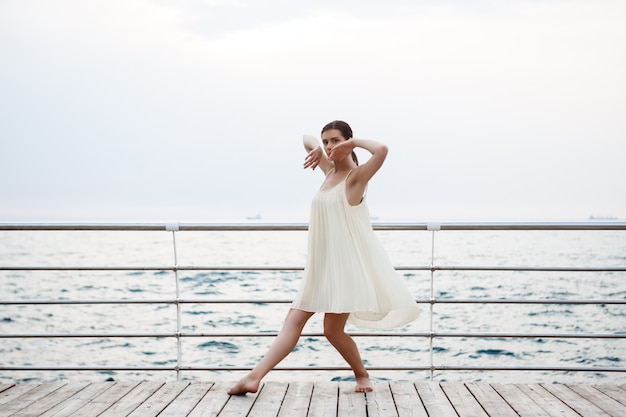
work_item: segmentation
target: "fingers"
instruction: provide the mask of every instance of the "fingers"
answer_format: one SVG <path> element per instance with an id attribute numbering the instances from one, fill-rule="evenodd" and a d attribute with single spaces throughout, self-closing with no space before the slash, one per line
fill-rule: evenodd
<path id="1" fill-rule="evenodd" d="M 350 154 L 352 150 L 344 147 L 340 147 L 336 146 L 338 147 L 333 148 L 328 156 L 330 161 L 343 161 Z"/>
<path id="2" fill-rule="evenodd" d="M 319 164 L 319 162 L 309 162 L 304 164 L 304 169 L 310 168 L 314 170 Z"/>
<path id="3" fill-rule="evenodd" d="M 314 170 L 319 164 L 320 160 L 319 156 L 313 151 L 306 156 L 304 164 L 304 169 L 310 168 Z"/>

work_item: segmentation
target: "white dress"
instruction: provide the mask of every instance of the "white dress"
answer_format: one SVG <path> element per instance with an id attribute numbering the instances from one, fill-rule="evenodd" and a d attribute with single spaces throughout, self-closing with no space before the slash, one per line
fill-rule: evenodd
<path id="1" fill-rule="evenodd" d="M 313 312 L 350 313 L 348 322 L 362 328 L 385 329 L 402 326 L 416 319 L 419 315 L 419 308 L 398 274 L 372 228 L 368 209 L 364 198 L 360 205 L 350 206 L 346 196 L 346 178 L 329 190 L 319 190 L 312 201 L 308 235 L 308 256 L 300 289 L 292 304 L 293 308 Z"/>

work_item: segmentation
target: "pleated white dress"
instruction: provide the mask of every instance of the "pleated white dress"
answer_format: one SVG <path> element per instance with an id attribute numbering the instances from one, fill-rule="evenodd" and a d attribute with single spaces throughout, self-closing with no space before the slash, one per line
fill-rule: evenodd
<path id="1" fill-rule="evenodd" d="M 305 311 L 316 312 L 350 313 L 348 322 L 362 328 L 379 329 L 388 329 L 401 326 L 415 320 L 419 315 L 419 309 L 414 299 L 395 270 L 385 250 L 372 229 L 369 212 L 365 199 L 358 205 L 350 206 L 346 194 L 346 178 L 330 190 L 319 190 L 312 201 L 308 235 L 308 256 L 300 289 L 291 306 Z"/>

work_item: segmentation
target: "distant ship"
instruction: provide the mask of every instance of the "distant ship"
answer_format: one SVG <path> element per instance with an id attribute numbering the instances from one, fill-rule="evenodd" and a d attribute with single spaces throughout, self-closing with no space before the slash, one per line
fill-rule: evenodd
<path id="1" fill-rule="evenodd" d="M 597 216 L 591 215 L 590 217 L 589 215 L 589 220 L 604 221 L 611 221 L 618 220 L 618 217 L 614 216 Z"/>

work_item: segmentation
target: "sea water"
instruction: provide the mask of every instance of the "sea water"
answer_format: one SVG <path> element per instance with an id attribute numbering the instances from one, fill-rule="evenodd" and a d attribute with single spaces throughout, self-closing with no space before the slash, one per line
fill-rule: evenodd
<path id="1" fill-rule="evenodd" d="M 298 289 L 306 256 L 306 231 L 252 231 L 176 232 L 176 254 L 172 232 L 64 231 L 0 232 L 0 266 L 173 266 L 176 258 L 179 266 L 203 266 L 296 267 L 288 271 L 252 270 L 112 271 L 0 271 L 0 298 L 4 300 L 30 300 L 175 299 L 177 278 L 182 299 L 290 300 Z M 597 267 L 626 266 L 626 233 L 617 231 L 438 231 L 376 231 L 396 267 L 448 266 Z M 434 333 L 626 333 L 626 305 L 520 304 L 436 304 L 431 312 Z M 565 272 L 475 271 L 435 271 L 432 291 L 435 299 L 626 300 L 626 272 Z M 626 367 L 625 339 L 484 338 L 434 338 L 432 352 L 434 365 L 461 366 L 565 366 Z M 177 327 L 177 312 L 174 304 L 85 305 L 0 305 L 0 332 L 6 334 L 173 333 Z M 103 366 L 156 367 L 177 365 L 176 340 L 170 337 L 144 338 L 99 337 L 95 338 L 0 338 L 0 364 L 4 366 Z M 277 332 L 281 326 L 289 304 L 181 304 L 182 333 L 218 333 Z M 182 366 L 254 366 L 272 342 L 273 337 L 206 337 L 183 338 Z M 355 338 L 366 366 L 429 366 L 431 353 L 428 337 L 367 336 Z M 626 372 L 484 371 L 435 371 L 433 376 L 437 381 L 560 382 L 626 383 Z M 0 382 L 71 380 L 176 379 L 174 371 L 0 371 Z M 323 337 L 303 336 L 295 349 L 280 366 L 346 366 L 341 357 Z M 430 333 L 431 271 L 402 269 L 398 272 L 415 298 L 422 301 L 420 319 L 396 331 L 400 333 Z M 324 380 L 352 378 L 348 370 L 287 372 L 275 370 L 267 378 L 275 380 Z M 236 371 L 184 371 L 182 378 L 198 380 L 234 380 L 243 374 Z M 379 371 L 371 371 L 373 379 L 429 380 L 429 371 Z M 315 315 L 305 327 L 304 333 L 322 333 L 322 315 Z M 349 325 L 348 331 L 362 331 Z"/>

